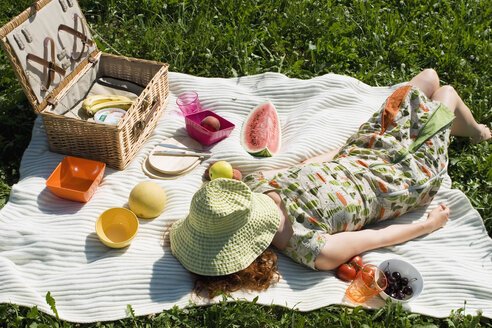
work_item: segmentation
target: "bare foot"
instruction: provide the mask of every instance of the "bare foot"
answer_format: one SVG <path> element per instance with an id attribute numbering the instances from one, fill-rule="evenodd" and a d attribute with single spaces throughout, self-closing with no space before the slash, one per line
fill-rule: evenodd
<path id="1" fill-rule="evenodd" d="M 487 125 L 483 124 L 479 124 L 479 130 L 477 131 L 477 135 L 474 137 L 472 137 L 472 144 L 477 144 L 483 141 L 485 141 L 491 138 L 491 132 Z"/>
<path id="2" fill-rule="evenodd" d="M 450 208 L 442 204 L 439 205 L 439 206 L 435 208 L 429 213 L 427 218 L 426 223 L 430 229 L 430 232 L 434 231 L 442 227 L 447 223 L 450 212 Z"/>

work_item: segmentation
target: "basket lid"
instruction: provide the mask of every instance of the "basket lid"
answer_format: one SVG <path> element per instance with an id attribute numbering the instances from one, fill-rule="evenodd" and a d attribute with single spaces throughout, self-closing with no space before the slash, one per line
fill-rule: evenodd
<path id="1" fill-rule="evenodd" d="M 95 56 L 99 51 L 89 30 L 87 22 L 76 0 L 38 0 L 32 5 L 0 29 L 0 38 L 18 78 L 26 95 L 36 112 L 40 112 L 47 104 L 54 100 L 56 96 L 85 65 L 92 63 Z"/>

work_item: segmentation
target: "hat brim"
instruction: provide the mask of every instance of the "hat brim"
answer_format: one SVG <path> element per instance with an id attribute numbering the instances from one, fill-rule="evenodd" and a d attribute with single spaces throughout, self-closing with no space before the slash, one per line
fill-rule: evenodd
<path id="1" fill-rule="evenodd" d="M 172 225 L 170 233 L 171 251 L 186 269 L 197 274 L 211 276 L 225 275 L 239 271 L 247 267 L 262 253 L 267 249 L 280 225 L 280 219 L 278 207 L 269 196 L 252 192 L 250 216 L 246 224 L 234 231 L 215 235 L 205 234 L 195 229 L 186 218 L 180 219 Z"/>

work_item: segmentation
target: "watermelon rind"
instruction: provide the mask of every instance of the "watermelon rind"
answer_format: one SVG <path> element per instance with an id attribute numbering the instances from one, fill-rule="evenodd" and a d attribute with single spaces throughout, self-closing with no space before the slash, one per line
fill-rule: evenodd
<path id="1" fill-rule="evenodd" d="M 259 157 L 272 157 L 274 155 L 267 147 L 262 150 L 258 152 L 249 152 L 251 155 Z"/>
<path id="2" fill-rule="evenodd" d="M 241 144 L 246 151 L 253 156 L 264 157 L 272 157 L 276 153 L 277 153 L 281 146 L 281 134 L 280 123 L 276 109 L 271 101 L 267 101 L 257 106 L 250 111 L 243 124 L 241 134 Z M 250 146 L 251 135 L 248 135 L 248 132 L 255 132 L 250 130 L 247 126 L 253 123 L 252 118 L 258 115 L 257 111 L 263 111 L 265 110 L 270 111 L 262 117 L 268 120 L 262 124 L 257 123 L 257 125 L 267 125 L 267 130 L 272 128 L 272 132 L 278 137 L 273 139 L 268 136 L 263 136 L 265 144 L 263 148 L 259 149 L 253 149 Z M 273 141 L 277 141 L 273 151 L 268 144 Z M 267 115 L 272 114 L 274 115 Z"/>

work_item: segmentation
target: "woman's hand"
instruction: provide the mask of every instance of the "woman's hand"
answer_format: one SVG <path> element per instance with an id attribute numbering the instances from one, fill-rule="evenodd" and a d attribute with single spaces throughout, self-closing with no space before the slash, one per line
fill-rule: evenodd
<path id="1" fill-rule="evenodd" d="M 440 204 L 439 206 L 435 208 L 429 213 L 427 218 L 425 222 L 425 225 L 428 230 L 428 234 L 444 226 L 447 222 L 449 217 L 450 211 L 449 207 L 443 204 Z"/>

